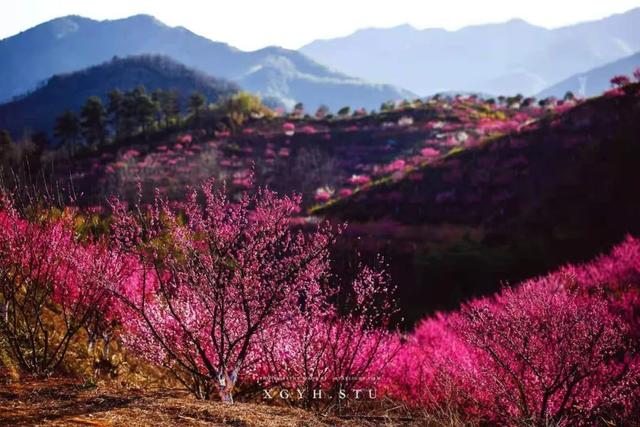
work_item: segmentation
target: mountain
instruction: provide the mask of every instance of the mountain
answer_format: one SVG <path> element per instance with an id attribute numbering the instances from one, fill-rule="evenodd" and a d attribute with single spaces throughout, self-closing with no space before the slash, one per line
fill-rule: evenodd
<path id="1" fill-rule="evenodd" d="M 445 91 L 474 91 L 507 95 L 519 92 L 526 95 L 532 95 L 578 72 L 590 69 L 630 55 L 640 50 L 640 31 L 636 30 L 640 22 L 640 7 L 625 13 L 599 20 L 550 30 L 517 19 L 503 23 L 465 27 L 459 30 L 429 29 L 419 30 L 407 25 L 386 29 L 365 29 L 343 38 L 315 41 L 301 48 L 301 52 L 322 63 L 351 75 L 369 80 L 399 85 L 423 96 Z"/>
<path id="2" fill-rule="evenodd" d="M 186 65 L 211 75 L 236 81 L 260 95 L 282 98 L 290 107 L 296 101 L 304 102 L 309 110 L 313 110 L 323 103 L 334 109 L 344 106 L 377 108 L 383 101 L 413 96 L 409 92 L 386 85 L 373 85 L 331 70 L 311 60 L 301 53 L 276 47 L 269 47 L 251 52 L 241 51 L 226 44 L 212 41 L 197 35 L 182 27 L 170 27 L 148 15 L 139 15 L 119 20 L 97 21 L 77 16 L 68 16 L 47 22 L 11 37 L 0 41 L 0 101 L 6 101 L 13 97 L 34 89 L 39 83 L 55 74 L 71 72 L 104 62 L 115 56 L 126 56 L 144 54 L 160 54 L 169 56 Z"/>
<path id="3" fill-rule="evenodd" d="M 34 91 L 9 103 L 0 105 L 0 129 L 6 129 L 19 137 L 23 132 L 41 130 L 50 131 L 54 125 L 56 117 L 67 109 L 79 111 L 89 96 L 101 96 L 106 103 L 107 94 L 116 87 L 124 92 L 143 84 L 149 93 L 156 89 L 175 90 L 182 96 L 181 105 L 186 105 L 186 97 L 195 91 L 201 92 L 211 102 L 239 91 L 237 84 L 208 76 L 203 73 L 189 68 L 167 57 L 156 55 L 143 55 L 124 58 L 115 58 L 108 62 L 79 71 L 53 76 L 43 85 Z"/>
<path id="4" fill-rule="evenodd" d="M 391 100 L 411 99 L 416 98 L 415 94 L 390 85 L 367 83 L 361 80 L 341 75 L 333 74 L 323 76 L 303 71 L 289 58 L 283 55 L 279 56 L 272 55 L 265 58 L 260 65 L 256 66 L 236 81 L 246 90 L 259 94 L 265 97 L 272 97 L 280 99 L 286 106 L 291 107 L 298 101 L 303 101 L 307 112 L 312 113 L 321 105 L 325 105 L 335 112 L 345 106 L 360 106 L 370 109 L 378 109 L 383 102 Z"/>
<path id="5" fill-rule="evenodd" d="M 634 71 L 640 67 L 640 52 L 630 56 L 588 71 L 576 74 L 546 89 L 537 96 L 541 98 L 550 96 L 554 96 L 559 98 L 565 95 L 568 91 L 588 97 L 599 95 L 611 87 L 610 81 L 611 77 L 618 75 L 624 75 L 631 76 Z"/>

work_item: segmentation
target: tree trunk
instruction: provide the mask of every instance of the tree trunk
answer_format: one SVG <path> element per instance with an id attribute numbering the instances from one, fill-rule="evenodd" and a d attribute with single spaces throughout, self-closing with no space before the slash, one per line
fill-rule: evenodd
<path id="1" fill-rule="evenodd" d="M 234 404 L 233 397 L 233 393 L 237 379 L 237 372 L 234 370 L 231 374 L 227 374 L 226 369 L 223 373 L 219 374 L 218 378 L 219 394 L 222 402 L 230 404 Z"/>

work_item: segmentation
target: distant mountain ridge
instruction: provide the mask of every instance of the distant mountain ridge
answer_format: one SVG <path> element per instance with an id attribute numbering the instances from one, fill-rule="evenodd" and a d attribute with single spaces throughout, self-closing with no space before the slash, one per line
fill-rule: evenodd
<path id="1" fill-rule="evenodd" d="M 640 67 L 640 51 L 638 53 L 587 71 L 576 74 L 542 91 L 538 96 L 542 98 L 552 96 L 560 98 L 570 91 L 577 95 L 589 97 L 596 96 L 612 87 L 610 81 L 612 77 L 619 75 L 624 75 L 631 76 L 634 71 Z"/>
<path id="2" fill-rule="evenodd" d="M 104 62 L 115 56 L 126 56 L 144 54 L 157 54 L 166 55 L 184 64 L 214 76 L 231 80 L 260 95 L 278 97 L 291 105 L 297 101 L 305 102 L 310 110 L 322 103 L 334 109 L 344 106 L 377 108 L 383 101 L 414 96 L 410 92 L 387 85 L 374 85 L 331 70 L 311 60 L 299 52 L 275 47 L 269 47 L 251 52 L 241 51 L 224 43 L 214 42 L 180 27 L 170 27 L 149 15 L 137 15 L 128 18 L 108 21 L 98 21 L 78 16 L 68 16 L 52 20 L 0 41 L 0 103 L 36 88 L 38 84 L 55 74 L 77 71 Z M 323 96 L 325 89 L 329 89 L 331 96 Z M 336 86 L 343 90 L 333 93 Z"/>
<path id="3" fill-rule="evenodd" d="M 100 96 L 106 105 L 108 93 L 115 88 L 125 91 L 131 90 L 140 85 L 144 85 L 149 93 L 156 89 L 175 90 L 180 94 L 182 107 L 186 110 L 186 98 L 193 92 L 197 91 L 206 96 L 209 102 L 214 102 L 223 97 L 229 96 L 240 90 L 238 85 L 229 81 L 215 78 L 189 68 L 168 57 L 157 55 L 142 55 L 123 58 L 115 58 L 108 62 L 79 71 L 54 76 L 36 90 L 11 102 L 0 106 L 0 129 L 7 129 L 18 138 L 24 133 L 36 131 L 50 131 L 54 126 L 56 117 L 66 110 L 79 111 L 89 96 Z"/>
<path id="4" fill-rule="evenodd" d="M 578 72 L 594 68 L 630 55 L 640 50 L 640 7 L 622 14 L 614 15 L 604 19 L 550 30 L 516 19 L 502 23 L 466 27 L 456 31 L 447 31 L 443 29 L 429 29 L 419 30 L 407 25 L 386 29 L 364 29 L 346 37 L 315 41 L 301 48 L 301 52 L 322 63 L 346 73 L 372 81 L 398 84 L 422 96 L 447 91 L 474 91 L 502 95 L 511 95 L 519 92 L 525 95 L 532 95 Z"/>

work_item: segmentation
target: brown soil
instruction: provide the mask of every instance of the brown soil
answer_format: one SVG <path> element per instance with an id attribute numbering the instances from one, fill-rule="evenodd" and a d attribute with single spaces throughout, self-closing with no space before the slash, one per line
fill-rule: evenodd
<path id="1" fill-rule="evenodd" d="M 198 426 L 279 427 L 354 426 L 405 425 L 404 421 L 391 422 L 382 418 L 343 419 L 323 416 L 299 409 L 244 403 L 228 405 L 217 402 L 199 401 L 190 397 L 187 393 L 174 390 L 154 390 L 117 389 L 106 387 L 84 387 L 76 381 L 55 378 L 43 381 L 29 381 L 7 385 L 0 385 L 0 426 L 120 426 L 124 427 L 151 426 L 155 427 L 176 426 Z"/>

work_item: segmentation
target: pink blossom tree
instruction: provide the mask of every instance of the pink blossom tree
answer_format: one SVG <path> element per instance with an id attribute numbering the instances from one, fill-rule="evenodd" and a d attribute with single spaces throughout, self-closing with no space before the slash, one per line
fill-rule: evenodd
<path id="1" fill-rule="evenodd" d="M 629 77 L 624 75 L 619 75 L 614 77 L 610 80 L 611 84 L 615 87 L 622 87 L 627 85 L 631 83 L 631 81 Z"/>
<path id="2" fill-rule="evenodd" d="M 567 288 L 566 283 L 556 281 L 545 286 L 528 283 L 514 289 L 506 289 L 493 301 L 485 299 L 474 302 L 465 307 L 454 322 L 456 332 L 476 354 L 476 368 L 468 375 L 468 397 L 476 409 L 496 421 L 509 424 L 522 422 L 571 424 L 595 422 L 599 416 L 618 412 L 628 408 L 638 376 L 637 366 L 630 366 L 622 356 L 628 349 L 628 329 L 618 316 L 611 313 L 604 299 L 594 295 L 585 295 Z"/>
<path id="3" fill-rule="evenodd" d="M 213 189 L 213 182 L 209 181 L 190 194 L 182 210 L 173 207 L 159 197 L 148 210 L 138 206 L 130 210 L 121 202 L 113 201 L 114 233 L 121 248 L 138 259 L 139 267 L 134 279 L 123 288 L 115 289 L 115 293 L 133 315 L 124 318 L 127 344 L 153 360 L 167 365 L 181 382 L 199 398 L 210 398 L 216 388 L 223 402 L 231 402 L 240 373 L 249 378 L 255 375 L 260 355 L 261 339 L 277 336 L 276 330 L 299 320 L 301 306 L 312 312 L 322 299 L 321 283 L 328 275 L 328 247 L 335 238 L 329 224 L 321 224 L 313 233 L 292 230 L 289 221 L 299 209 L 300 197 L 279 197 L 271 191 L 260 189 L 252 194 L 244 193 L 238 201 L 230 200 L 223 189 Z M 272 338 L 267 345 L 276 345 Z"/>
<path id="4" fill-rule="evenodd" d="M 74 211 L 66 210 L 59 216 L 51 209 L 41 212 L 36 219 L 29 221 L 15 209 L 11 200 L 6 199 L 0 214 L 0 304 L 0 333 L 5 337 L 13 356 L 23 370 L 36 375 L 46 375 L 57 369 L 63 361 L 72 340 L 82 328 L 87 328 L 91 320 L 98 320 L 107 312 L 109 299 L 107 289 L 122 278 L 121 264 L 114 253 L 110 251 L 104 240 L 96 239 L 80 240 L 74 228 L 74 222 L 77 218 Z"/>
<path id="5" fill-rule="evenodd" d="M 471 422 L 487 422 L 509 425 L 524 424 L 593 425 L 602 422 L 622 422 L 637 414 L 640 391 L 640 360 L 638 356 L 638 281 L 640 277 L 640 243 L 636 238 L 628 237 L 608 254 L 582 265 L 570 265 L 546 276 L 529 280 L 489 298 L 473 301 L 452 314 L 442 314 L 423 320 L 412 333 L 404 337 L 401 351 L 385 371 L 384 392 L 402 400 L 413 407 L 420 407 L 435 415 L 440 414 L 446 419 L 455 414 Z"/>
<path id="6" fill-rule="evenodd" d="M 334 282 L 326 282 L 314 296 L 315 300 L 309 299 L 295 311 L 295 321 L 287 323 L 286 327 L 272 332 L 277 334 L 261 341 L 263 345 L 260 372 L 263 386 L 281 385 L 299 390 L 298 400 L 306 407 L 324 407 L 341 403 L 347 396 L 352 397 L 352 392 L 365 392 L 375 397 L 376 387 L 388 364 L 397 354 L 399 346 L 394 333 L 389 330 L 391 316 L 396 313 L 394 291 L 383 268 L 374 269 L 360 265 L 355 281 L 336 286 Z M 380 257 L 377 262 L 378 266 L 384 263 Z M 284 377 L 285 381 L 272 380 Z M 323 396 L 317 395 L 320 390 Z"/>

